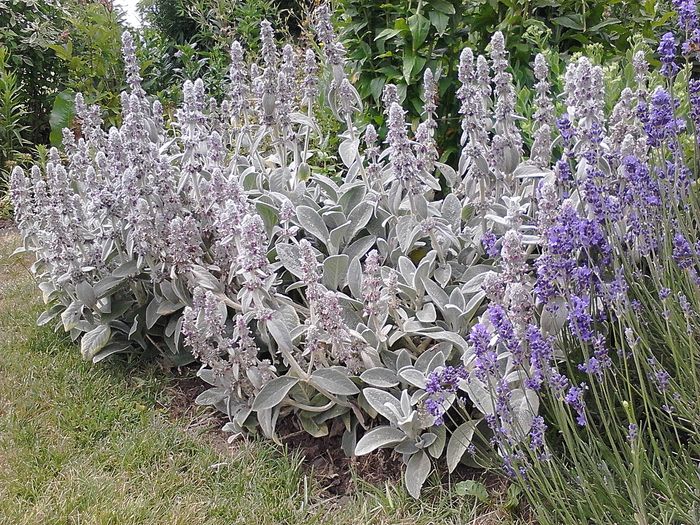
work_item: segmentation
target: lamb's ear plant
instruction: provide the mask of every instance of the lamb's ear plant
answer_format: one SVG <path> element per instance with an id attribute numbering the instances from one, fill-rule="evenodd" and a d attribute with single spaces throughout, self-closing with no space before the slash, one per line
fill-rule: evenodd
<path id="1" fill-rule="evenodd" d="M 515 94 L 502 33 L 494 34 L 488 59 L 465 48 L 460 57 L 461 155 L 456 167 L 440 163 L 436 138 L 437 81 L 430 69 L 424 76 L 422 122 L 410 131 L 394 85 L 383 90 L 389 134 L 382 145 L 374 128 L 355 125 L 362 104 L 344 69 L 345 49 L 337 40 L 325 5 L 315 11 L 314 27 L 324 55 L 276 45 L 271 24 L 261 23 L 261 60 L 247 63 L 241 43 L 232 42 L 227 97 L 214 101 L 201 79 L 183 84 L 183 102 L 171 122 L 165 122 L 159 102 L 150 102 L 141 85 L 131 35 L 124 33 L 123 44 L 129 92 L 122 94 L 123 125 L 104 132 L 97 109 L 76 98 L 82 136 L 64 131 L 64 155 L 54 148 L 45 166 L 12 173 L 12 195 L 26 250 L 37 256 L 34 270 L 48 306 L 39 323 L 53 323 L 81 341 L 83 356 L 96 362 L 119 352 L 150 352 L 172 365 L 198 361 L 200 377 L 211 386 L 196 401 L 227 413 L 226 432 L 257 432 L 275 440 L 277 421 L 289 417 L 312 436 L 341 435 L 345 452 L 360 455 L 391 447 L 406 462 L 406 488 L 417 498 L 435 460 L 445 456 L 450 472 L 461 462 L 489 466 L 497 457 L 511 476 L 525 476 L 534 457 L 551 457 L 544 439 L 545 421 L 563 433 L 565 447 L 579 446 L 576 424 L 600 423 L 611 440 L 605 417 L 621 418 L 620 407 L 598 405 L 592 415 L 580 377 L 605 375 L 613 358 L 605 349 L 620 342 L 619 322 L 632 312 L 622 277 L 635 278 L 643 297 L 671 271 L 667 260 L 658 274 L 645 268 L 651 254 L 671 253 L 684 264 L 696 261 L 693 243 L 665 237 L 652 246 L 647 221 L 661 220 L 678 235 L 696 241 L 692 221 L 679 213 L 693 186 L 677 191 L 668 181 L 685 180 L 681 168 L 662 182 L 637 184 L 644 163 L 662 154 L 678 160 L 687 141 L 658 131 L 663 93 L 624 92 L 607 128 L 597 93 L 602 87 L 602 70 L 583 57 L 569 67 L 565 80 L 567 113 L 557 121 L 561 136 L 554 138 L 555 115 L 545 58 L 535 57 L 537 82 L 531 155 L 526 157 L 515 111 Z M 330 178 L 319 167 L 324 137 L 313 113 L 324 104 L 341 124 L 338 153 L 344 171 Z M 601 386 L 600 391 L 627 396 L 628 407 L 639 398 L 646 372 L 666 365 L 667 357 L 649 355 L 625 376 L 624 389 Z M 691 405 L 678 403 L 678 453 L 697 436 Z M 676 193 L 676 204 L 642 218 L 639 203 L 662 188 Z M 658 351 L 658 338 L 649 336 L 648 352 Z M 691 356 L 674 344 L 674 359 Z M 688 285 L 685 305 L 698 300 Z M 634 264 L 618 264 L 620 254 L 630 257 Z M 654 421 L 669 420 L 653 408 Z"/>

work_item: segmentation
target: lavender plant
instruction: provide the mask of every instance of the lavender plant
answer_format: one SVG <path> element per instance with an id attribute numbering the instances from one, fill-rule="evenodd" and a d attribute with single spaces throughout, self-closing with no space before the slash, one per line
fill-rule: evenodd
<path id="1" fill-rule="evenodd" d="M 697 8 L 693 2 L 678 1 L 678 32 L 664 34 L 656 51 L 661 67 L 651 74 L 642 49 L 633 56 L 637 83 L 625 87 L 610 115 L 604 113 L 605 87 L 603 68 L 582 57 L 569 65 L 565 77 L 565 112 L 556 120 L 562 153 L 554 163 L 553 176 L 545 176 L 535 185 L 525 222 L 539 240 L 530 256 L 517 250 L 512 229 L 501 237 L 500 280 L 486 280 L 490 304 L 469 337 L 474 349 L 473 375 L 489 382 L 493 408 L 484 431 L 496 447 L 507 474 L 520 481 L 542 523 L 695 523 L 700 517 L 700 478 L 697 453 L 700 442 L 698 387 L 700 349 L 696 343 L 698 302 L 697 211 L 698 129 L 696 123 L 698 82 L 690 78 L 691 65 L 697 60 Z M 514 440 L 509 426 L 516 417 L 509 408 L 514 396 L 499 381 L 495 343 L 504 345 L 514 360 L 527 363 L 525 384 L 535 392 L 541 413 L 531 420 L 526 440 Z M 551 135 L 540 136 L 540 129 L 547 131 L 542 108 L 547 108 L 547 85 L 539 84 L 533 151 L 537 162 L 551 154 Z M 538 80 L 545 78 L 541 58 L 536 59 Z M 469 361 L 455 375 L 470 374 Z M 463 428 L 474 421 L 468 412 Z"/>
<path id="2" fill-rule="evenodd" d="M 451 472 L 461 461 L 489 465 L 496 457 L 516 479 L 554 464 L 546 427 L 561 430 L 569 447 L 592 429 L 605 428 L 604 443 L 618 445 L 619 422 L 637 440 L 673 427 L 677 442 L 663 441 L 668 454 L 679 454 L 697 440 L 697 408 L 674 389 L 688 380 L 697 394 L 695 362 L 696 248 L 694 187 L 685 151 L 696 149 L 697 85 L 677 99 L 688 68 L 680 69 L 667 36 L 662 46 L 662 86 L 652 89 L 643 54 L 635 56 L 638 84 L 625 89 L 607 122 L 602 102 L 603 70 L 583 57 L 570 65 L 565 78 L 565 112 L 556 119 L 545 57 L 536 56 L 535 144 L 526 158 L 515 109 L 515 93 L 502 33 L 494 34 L 488 59 L 465 48 L 460 57 L 462 151 L 457 169 L 440 162 L 435 140 L 437 83 L 430 69 L 424 77 L 424 112 L 414 133 L 408 126 L 393 85 L 384 87 L 389 131 L 383 144 L 372 126 L 361 129 L 354 123 L 362 104 L 344 69 L 344 53 L 323 6 L 315 12 L 314 26 L 325 56 L 276 44 L 271 24 L 261 23 L 262 59 L 248 64 L 241 43 L 232 43 L 228 94 L 221 102 L 209 97 L 201 79 L 183 84 L 183 101 L 172 122 L 165 122 L 158 101 L 151 102 L 142 87 L 131 35 L 124 34 L 123 45 L 129 91 L 122 94 L 123 125 L 104 131 L 98 108 L 76 100 L 82 136 L 64 130 L 64 154 L 52 149 L 46 166 L 12 174 L 12 196 L 26 251 L 36 255 L 35 271 L 48 308 L 38 322 L 55 323 L 81 342 L 82 355 L 97 362 L 116 352 L 157 352 L 171 364 L 198 361 L 200 377 L 212 386 L 196 400 L 228 414 L 225 430 L 235 434 L 258 431 L 274 440 L 277 420 L 290 416 L 311 436 L 341 434 L 345 452 L 360 455 L 390 446 L 405 459 L 407 490 L 417 498 L 435 460 L 444 456 Z M 313 109 L 324 102 L 343 127 L 338 154 L 346 170 L 334 178 L 316 168 L 322 136 Z M 645 320 L 640 305 L 667 312 L 666 321 L 683 314 L 683 346 L 675 324 Z M 688 125 L 675 114 L 681 104 L 693 107 Z M 653 404 L 663 396 L 667 411 Z"/>

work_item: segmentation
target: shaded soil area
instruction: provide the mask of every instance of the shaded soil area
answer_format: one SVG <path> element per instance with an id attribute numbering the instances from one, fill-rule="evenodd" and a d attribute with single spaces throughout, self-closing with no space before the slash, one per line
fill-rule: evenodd
<path id="1" fill-rule="evenodd" d="M 342 430 L 320 438 L 313 437 L 303 430 L 294 417 L 287 417 L 277 423 L 277 433 L 281 443 L 291 451 L 299 452 L 303 460 L 302 467 L 316 478 L 329 496 L 338 497 L 348 496 L 357 491 L 356 480 L 376 485 L 386 482 L 400 483 L 403 470 L 402 456 L 387 449 L 381 449 L 366 456 L 356 457 L 347 457 L 341 448 Z M 216 410 L 195 405 L 194 401 L 199 394 L 206 390 L 209 386 L 196 377 L 194 368 L 188 367 L 181 370 L 182 376 L 175 376 L 172 387 L 168 392 L 169 399 L 165 408 L 173 419 L 188 422 L 188 430 L 205 435 L 206 439 L 218 450 L 229 453 L 237 444 L 228 442 L 229 435 L 220 430 L 228 419 Z M 484 481 L 484 471 L 460 465 L 451 476 L 446 473 L 444 477 L 445 484 L 466 479 L 479 479 Z M 493 474 L 487 476 L 485 484 L 496 493 L 504 493 L 509 483 L 500 476 Z"/>
<path id="2" fill-rule="evenodd" d="M 359 478 L 368 483 L 380 484 L 386 481 L 399 482 L 402 472 L 402 462 L 400 456 L 388 450 L 380 450 L 367 456 L 357 457 L 347 457 L 341 447 L 342 436 L 340 432 L 316 439 L 303 430 L 293 418 L 288 417 L 278 422 L 277 433 L 281 443 L 291 451 L 299 452 L 303 460 L 302 466 L 318 480 L 327 493 L 332 496 L 344 496 L 355 492 L 354 479 Z M 189 431 L 206 434 L 207 439 L 219 450 L 228 451 L 237 445 L 228 443 L 228 435 L 220 430 L 226 422 L 226 417 L 217 411 L 195 405 L 194 401 L 198 395 L 207 389 L 208 385 L 195 376 L 192 367 L 182 370 L 182 376 L 174 378 L 173 385 L 168 392 L 169 398 L 166 408 L 173 419 L 189 422 L 187 426 Z"/>
<path id="3" fill-rule="evenodd" d="M 402 462 L 400 456 L 387 449 L 378 450 L 371 454 L 359 457 L 347 457 L 341 447 L 342 434 L 315 438 L 299 428 L 293 418 L 287 418 L 281 422 L 278 429 L 281 441 L 291 449 L 301 452 L 305 458 L 304 465 L 313 471 L 314 476 L 321 480 L 327 493 L 334 496 L 342 496 L 351 494 L 356 488 L 354 484 L 354 476 L 366 482 L 374 484 L 380 484 L 386 481 L 399 482 L 402 472 Z"/>

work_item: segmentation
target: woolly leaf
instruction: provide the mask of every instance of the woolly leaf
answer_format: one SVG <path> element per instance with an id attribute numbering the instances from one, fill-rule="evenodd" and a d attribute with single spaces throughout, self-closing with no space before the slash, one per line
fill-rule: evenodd
<path id="1" fill-rule="evenodd" d="M 374 387 L 385 388 L 389 388 L 398 385 L 399 381 L 395 373 L 386 368 L 380 367 L 375 367 L 365 371 L 360 375 L 360 379 L 366 383 Z"/>
<path id="2" fill-rule="evenodd" d="M 317 211 L 310 207 L 301 205 L 297 207 L 296 212 L 299 223 L 304 229 L 325 244 L 328 242 L 330 234 L 328 228 L 322 218 Z"/>
<path id="3" fill-rule="evenodd" d="M 253 410 L 259 412 L 274 408 L 282 402 L 292 388 L 298 383 L 299 379 L 295 377 L 287 376 L 282 376 L 271 380 L 265 385 L 255 398 L 252 405 Z"/>
<path id="4" fill-rule="evenodd" d="M 358 387 L 349 379 L 347 375 L 336 368 L 323 368 L 315 370 L 311 376 L 310 381 L 311 385 L 317 385 L 332 394 L 339 395 L 353 395 L 361 393 Z"/>
<path id="5" fill-rule="evenodd" d="M 453 472 L 461 460 L 464 453 L 470 445 L 478 422 L 475 420 L 471 420 L 462 424 L 453 431 L 449 439 L 446 455 L 446 459 L 449 472 Z"/>
<path id="6" fill-rule="evenodd" d="M 404 432 L 398 429 L 388 426 L 382 426 L 371 430 L 364 435 L 357 443 L 354 452 L 355 456 L 361 456 L 372 452 L 377 449 L 396 444 L 404 440 L 406 436 Z"/>
<path id="7" fill-rule="evenodd" d="M 81 342 L 81 354 L 86 360 L 90 360 L 108 344 L 111 334 L 111 328 L 107 325 L 100 325 L 83 335 Z"/>
<path id="8" fill-rule="evenodd" d="M 407 465 L 405 473 L 405 482 L 407 490 L 411 496 L 417 499 L 420 497 L 421 490 L 431 470 L 431 462 L 429 457 L 425 452 L 421 451 L 411 457 Z"/>

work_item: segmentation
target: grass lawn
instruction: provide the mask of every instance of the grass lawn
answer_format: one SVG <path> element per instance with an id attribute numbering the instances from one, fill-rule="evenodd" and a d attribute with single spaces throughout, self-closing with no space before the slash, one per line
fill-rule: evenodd
<path id="1" fill-rule="evenodd" d="M 334 497 L 324 490 L 321 480 L 304 463 L 300 453 L 258 440 L 239 441 L 229 447 L 222 446 L 223 440 L 206 423 L 206 410 L 174 410 L 178 378 L 152 365 L 143 367 L 115 359 L 95 366 L 83 361 L 77 348 L 62 334 L 56 334 L 49 328 L 37 328 L 34 321 L 41 310 L 40 299 L 24 261 L 8 258 L 19 240 L 15 232 L 0 229 L 0 525 L 101 524 L 305 524 L 468 524 L 515 523 L 498 504 L 485 506 L 468 497 L 450 496 L 449 490 L 434 483 L 423 500 L 414 502 L 400 484 L 388 483 L 376 487 L 355 479 L 353 496 Z"/>

